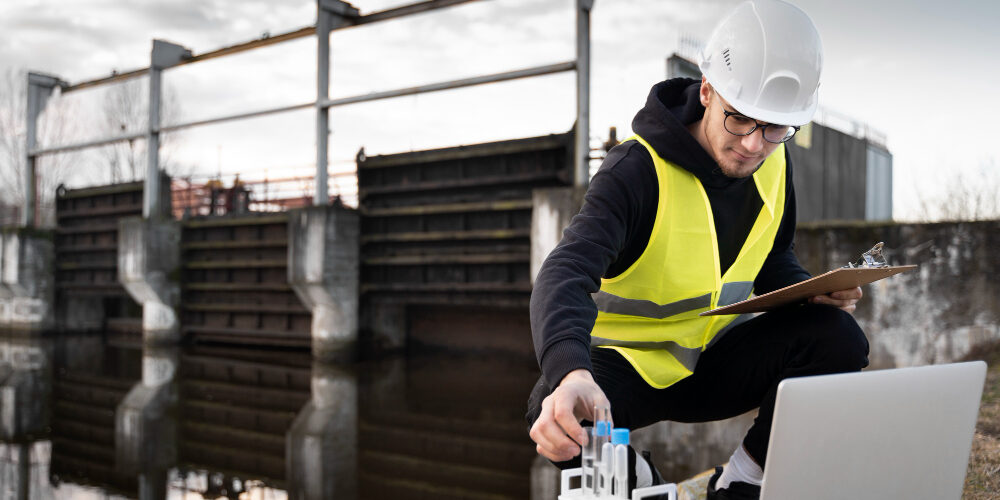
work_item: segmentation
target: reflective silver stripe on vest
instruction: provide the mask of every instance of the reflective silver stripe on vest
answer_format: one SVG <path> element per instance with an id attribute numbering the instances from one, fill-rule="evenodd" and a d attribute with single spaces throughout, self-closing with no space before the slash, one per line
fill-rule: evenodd
<path id="1" fill-rule="evenodd" d="M 694 371 L 701 353 L 703 349 L 697 348 L 689 348 L 683 347 L 672 341 L 629 341 L 608 339 L 599 337 L 591 337 L 591 346 L 609 346 L 646 349 L 659 349 L 668 351 L 687 369 L 692 372 Z M 741 314 L 717 333 L 705 348 L 710 348 L 715 344 L 727 333 L 733 328 L 753 318 L 753 314 Z"/>
<path id="2" fill-rule="evenodd" d="M 636 316 L 655 319 L 663 319 L 678 314 L 711 306 L 711 293 L 662 305 L 651 301 L 638 299 L 630 299 L 619 297 L 602 290 L 592 296 L 599 311 L 610 313 Z"/>
<path id="3" fill-rule="evenodd" d="M 687 369 L 693 372 L 702 350 L 701 348 L 689 348 L 683 347 L 672 341 L 626 341 L 609 339 L 597 337 L 591 337 L 591 346 L 611 346 L 631 348 L 654 349 L 665 350 L 669 352 Z"/>
<path id="4" fill-rule="evenodd" d="M 743 282 L 734 282 L 724 283 L 720 291 L 719 298 L 717 306 L 720 307 L 729 305 L 748 299 L 753 289 L 753 281 L 745 281 Z"/>

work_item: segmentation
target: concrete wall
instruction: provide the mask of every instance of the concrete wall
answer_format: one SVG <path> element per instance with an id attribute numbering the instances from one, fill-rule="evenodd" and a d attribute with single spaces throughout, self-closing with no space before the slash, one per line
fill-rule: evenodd
<path id="1" fill-rule="evenodd" d="M 871 368 L 887 368 L 952 362 L 965 356 L 975 344 L 1000 340 L 1000 285 L 996 282 L 1000 272 L 1000 221 L 981 221 L 924 224 L 850 223 L 799 226 L 796 239 L 796 252 L 804 266 L 814 274 L 845 265 L 879 241 L 885 242 L 884 254 L 890 264 L 918 264 L 917 270 L 883 280 L 864 287 L 865 296 L 854 315 L 868 335 L 871 345 Z"/>

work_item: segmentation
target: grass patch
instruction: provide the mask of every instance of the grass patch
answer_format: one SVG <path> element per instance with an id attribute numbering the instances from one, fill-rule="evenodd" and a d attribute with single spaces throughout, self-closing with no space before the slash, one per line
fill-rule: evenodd
<path id="1" fill-rule="evenodd" d="M 1000 342 L 975 347 L 964 360 L 985 360 L 989 366 L 975 432 L 967 475 L 962 498 L 966 500 L 978 500 L 997 499 L 1000 494 Z"/>

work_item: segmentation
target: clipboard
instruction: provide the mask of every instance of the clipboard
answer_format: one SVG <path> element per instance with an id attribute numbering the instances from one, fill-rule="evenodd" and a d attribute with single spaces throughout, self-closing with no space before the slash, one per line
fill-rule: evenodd
<path id="1" fill-rule="evenodd" d="M 898 274 L 915 269 L 918 265 L 903 265 L 896 266 L 839 268 L 784 288 L 729 305 L 703 312 L 699 316 L 751 313 L 767 311 L 785 305 L 803 300 L 813 296 L 854 288 Z"/>

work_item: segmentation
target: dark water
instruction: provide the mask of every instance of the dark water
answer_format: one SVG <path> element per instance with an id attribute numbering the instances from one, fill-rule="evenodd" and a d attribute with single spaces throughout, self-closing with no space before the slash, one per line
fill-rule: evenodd
<path id="1" fill-rule="evenodd" d="M 99 335 L 64 337 L 0 337 L 0 499 L 124 498 L 175 499 L 221 498 L 273 499 L 296 498 L 436 498 L 529 498 L 534 448 L 526 434 L 523 416 L 525 398 L 538 374 L 531 360 L 494 359 L 490 357 L 423 354 L 345 365 L 315 364 L 307 353 L 201 345 L 156 349 Z"/>

